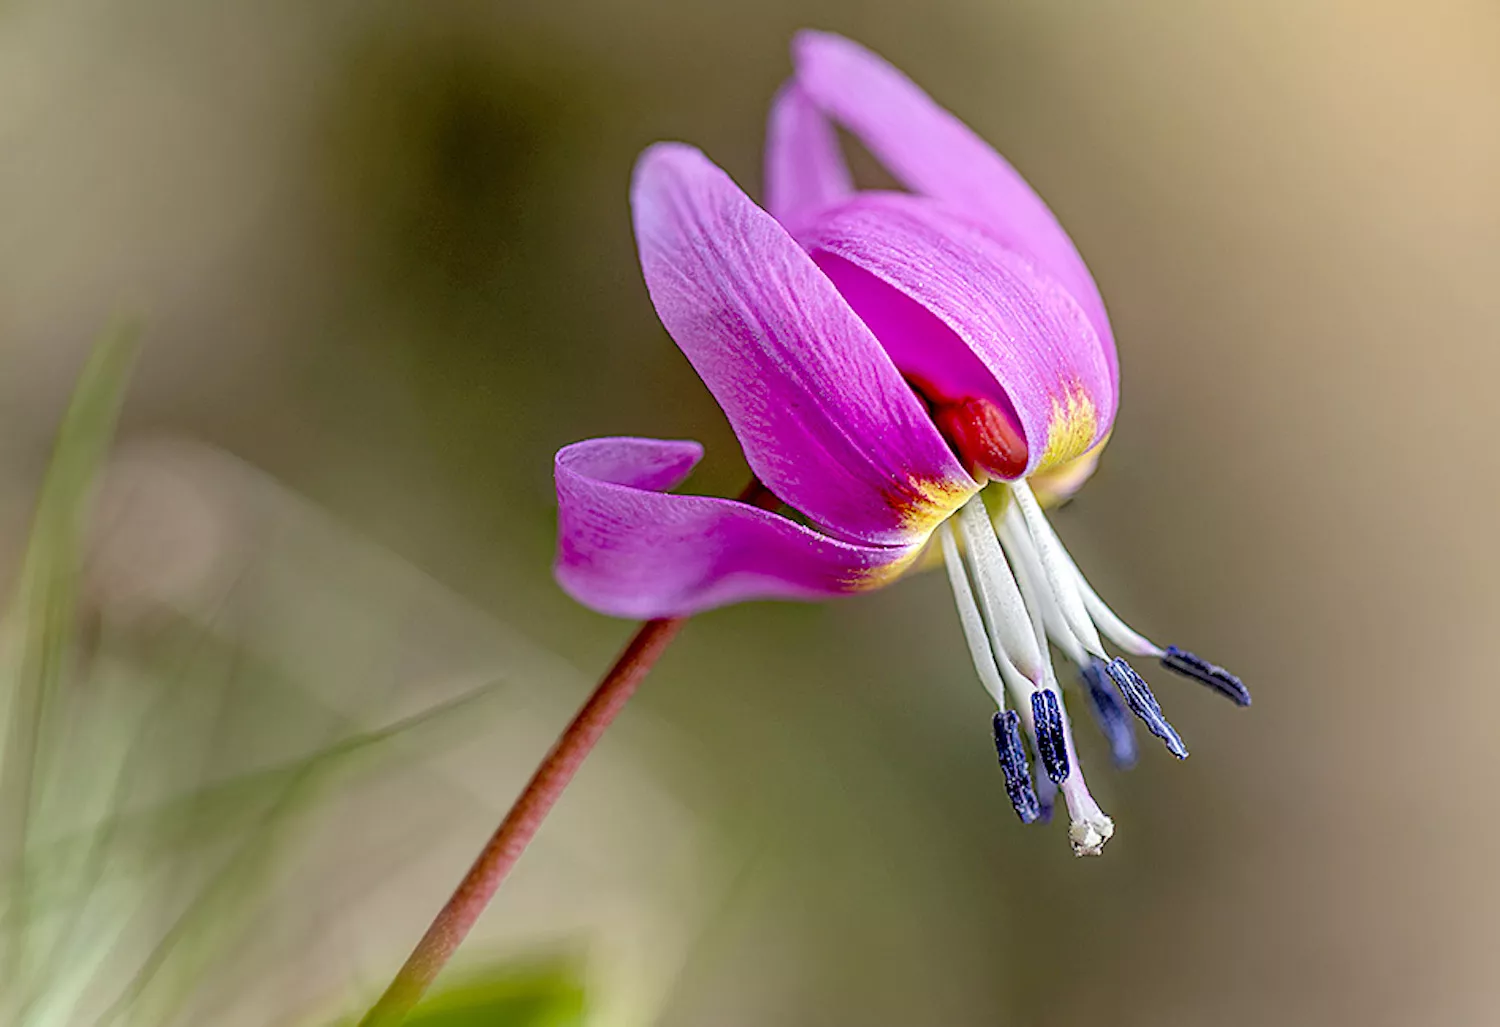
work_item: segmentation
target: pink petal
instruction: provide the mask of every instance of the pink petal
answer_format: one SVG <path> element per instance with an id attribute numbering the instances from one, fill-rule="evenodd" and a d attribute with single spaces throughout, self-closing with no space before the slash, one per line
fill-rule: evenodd
<path id="1" fill-rule="evenodd" d="M 823 215 L 802 233 L 803 242 L 907 376 L 922 383 L 935 400 L 987 399 L 1013 411 L 1028 443 L 1026 474 L 1080 456 L 1104 438 L 1111 426 L 1116 405 L 1115 384 L 1093 326 L 1070 292 L 1024 257 L 1004 247 L 933 200 L 907 194 L 869 192 Z"/>
<path id="2" fill-rule="evenodd" d="M 793 80 L 784 86 L 774 100 L 768 126 L 765 177 L 766 209 L 795 235 L 798 226 L 821 211 L 849 197 L 853 192 L 851 177 L 832 125 Z"/>
<path id="3" fill-rule="evenodd" d="M 793 41 L 797 80 L 811 100 L 848 129 L 910 190 L 945 201 L 978 222 L 1006 247 L 1024 253 L 1072 294 L 1089 317 L 1103 345 L 1111 375 L 1117 375 L 1113 336 L 1098 288 L 1074 245 L 1045 203 L 1003 157 L 896 68 L 860 45 L 831 33 L 803 31 Z"/>
<path id="4" fill-rule="evenodd" d="M 637 238 L 646 283 L 661 320 L 726 413 L 756 476 L 784 500 L 839 538 L 896 546 L 919 540 L 978 488 L 959 464 L 917 398 L 875 338 L 808 255 L 771 216 L 752 203 L 725 174 L 693 147 L 658 143 L 638 162 L 632 193 Z"/>
<path id="5" fill-rule="evenodd" d="M 831 539 L 781 516 L 732 500 L 667 494 L 695 465 L 703 452 L 696 442 L 607 437 L 562 448 L 554 461 L 559 507 L 559 547 L 554 571 L 562 588 L 578 601 L 604 614 L 638 619 L 691 614 L 714 607 L 751 599 L 818 599 L 872 589 L 893 579 L 918 555 L 921 545 L 886 547 L 860 545 Z"/>

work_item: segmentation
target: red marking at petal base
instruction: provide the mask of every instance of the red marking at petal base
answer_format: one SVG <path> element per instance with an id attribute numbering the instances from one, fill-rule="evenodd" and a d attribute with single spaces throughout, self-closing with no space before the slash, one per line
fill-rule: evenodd
<path id="1" fill-rule="evenodd" d="M 935 406 L 933 412 L 934 421 L 971 473 L 978 471 L 993 477 L 1008 480 L 1018 479 L 1026 469 L 1029 454 L 1025 439 L 1018 428 L 997 405 L 983 398 L 968 398 L 959 401 Z"/>

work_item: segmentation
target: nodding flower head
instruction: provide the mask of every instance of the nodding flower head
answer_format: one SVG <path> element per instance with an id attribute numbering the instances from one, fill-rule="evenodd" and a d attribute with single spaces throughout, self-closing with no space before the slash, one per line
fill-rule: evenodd
<path id="1" fill-rule="evenodd" d="M 795 73 L 772 105 L 767 154 L 767 210 L 759 207 L 697 149 L 669 142 L 648 148 L 636 166 L 631 197 L 642 270 L 659 318 L 726 413 L 754 474 L 798 519 L 743 502 L 673 493 L 702 455 L 696 442 L 601 438 L 564 447 L 555 458 L 560 512 L 557 580 L 577 600 L 608 615 L 642 618 L 683 615 L 749 599 L 817 599 L 879 588 L 907 572 L 936 533 L 976 672 L 999 709 L 992 726 L 1008 795 L 1023 822 L 1046 818 L 1020 734 L 1030 736 L 1044 795 L 1062 791 L 1075 852 L 1096 855 L 1115 830 L 1086 787 L 1050 652 L 1053 645 L 1078 667 L 1085 697 L 1121 766 L 1137 758 L 1128 709 L 1179 758 L 1188 753 L 1144 680 L 1103 642 L 1131 656 L 1153 658 L 1244 705 L 1250 698 L 1237 678 L 1181 649 L 1158 647 L 1120 621 L 1081 576 L 1042 509 L 1071 495 L 1090 475 L 1114 422 L 1118 377 L 1113 337 L 1098 289 L 1071 241 L 1041 199 L 1000 155 L 885 61 L 842 37 L 806 31 L 794 42 Z M 835 123 L 854 134 L 907 187 L 905 192 L 855 190 L 838 144 Z"/>

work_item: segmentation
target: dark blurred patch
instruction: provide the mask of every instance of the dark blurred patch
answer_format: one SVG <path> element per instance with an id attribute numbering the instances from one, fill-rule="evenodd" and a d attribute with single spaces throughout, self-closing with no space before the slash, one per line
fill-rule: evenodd
<path id="1" fill-rule="evenodd" d="M 397 375 L 424 440 L 420 459 L 433 490 L 462 497 L 466 509 L 495 511 L 508 447 L 534 437 L 571 398 L 610 335 L 622 335 L 616 311 L 637 282 L 624 197 L 630 160 L 600 156 L 609 143 L 610 98 L 622 96 L 599 67 L 566 41 L 504 25 L 479 8 L 458 19 L 417 14 L 383 21 L 350 44 L 320 100 L 322 137 L 312 159 L 348 291 L 344 301 L 364 366 L 376 346 Z M 549 463 L 527 455 L 523 490 L 550 531 Z M 346 362 L 328 365 L 335 376 L 348 375 Z"/>
<path id="2" fill-rule="evenodd" d="M 440 30 L 381 30 L 355 45 L 328 104 L 328 185 L 347 231 L 349 252 L 372 264 L 371 272 L 405 287 L 427 285 L 494 294 L 509 272 L 523 270 L 522 256 L 536 249 L 530 233 L 550 197 L 544 183 L 556 176 L 559 144 L 569 135 L 578 97 L 565 94 L 578 79 L 559 74 L 535 79 L 508 61 L 482 31 L 446 25 Z"/>

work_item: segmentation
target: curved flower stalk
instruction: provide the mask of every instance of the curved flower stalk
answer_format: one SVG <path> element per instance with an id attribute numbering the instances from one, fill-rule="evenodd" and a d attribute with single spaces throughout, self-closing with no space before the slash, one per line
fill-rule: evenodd
<path id="1" fill-rule="evenodd" d="M 1008 793 L 1022 821 L 1046 818 L 1049 803 L 1037 795 L 1021 731 L 1030 737 L 1040 774 L 1065 797 L 1075 852 L 1096 855 L 1115 829 L 1086 789 L 1050 650 L 1053 645 L 1077 666 L 1087 701 L 1121 766 L 1135 762 L 1135 739 L 1126 707 L 1180 759 L 1188 752 L 1142 677 L 1104 644 L 1195 678 L 1244 706 L 1250 697 L 1237 678 L 1183 650 L 1160 647 L 1128 627 L 1097 597 L 1052 529 L 1042 507 L 1072 493 L 1089 476 L 1112 427 L 1119 395 L 1116 353 L 1102 299 L 1081 257 L 1048 208 L 1004 159 L 891 65 L 843 37 L 805 31 L 794 42 L 796 73 L 775 100 L 769 126 L 766 211 L 697 150 L 674 142 L 648 148 L 636 167 L 631 199 L 644 278 L 661 321 L 723 408 L 757 478 L 802 520 L 740 502 L 672 493 L 702 455 L 696 442 L 602 438 L 565 447 L 555 459 L 561 524 L 556 576 L 571 596 L 603 613 L 636 618 L 678 617 L 748 599 L 816 599 L 884 587 L 908 570 L 936 532 L 977 674 L 995 702 L 994 735 Z M 834 122 L 852 132 L 910 191 L 856 191 L 836 140 Z"/>

